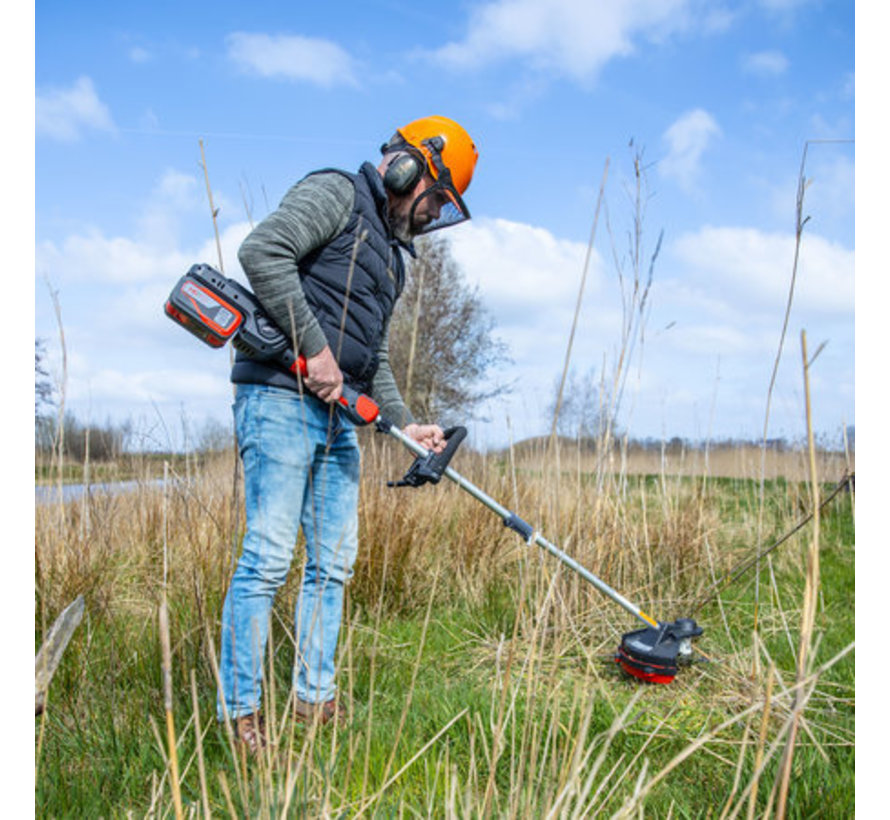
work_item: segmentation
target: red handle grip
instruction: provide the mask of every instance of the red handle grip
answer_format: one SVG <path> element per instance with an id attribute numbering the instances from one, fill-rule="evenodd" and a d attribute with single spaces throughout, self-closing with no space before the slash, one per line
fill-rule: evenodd
<path id="1" fill-rule="evenodd" d="M 357 425 L 371 424 L 379 418 L 379 407 L 370 397 L 355 390 L 344 383 L 338 402 L 350 420 Z M 307 363 L 304 356 L 300 355 L 289 368 L 295 373 L 298 371 L 304 377 L 308 375 Z"/>

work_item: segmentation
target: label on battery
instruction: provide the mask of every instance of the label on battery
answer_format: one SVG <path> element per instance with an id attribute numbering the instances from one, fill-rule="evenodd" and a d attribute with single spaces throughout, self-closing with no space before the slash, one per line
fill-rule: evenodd
<path id="1" fill-rule="evenodd" d="M 212 320 L 222 331 L 227 331 L 231 324 L 239 318 L 210 293 L 191 282 L 185 282 L 182 287 L 183 294 L 192 299 L 201 306 L 211 311 Z"/>
<path id="2" fill-rule="evenodd" d="M 192 297 L 206 307 L 212 307 L 218 304 L 217 300 L 213 299 L 208 293 L 191 282 L 185 282 L 182 289 L 185 294 Z"/>

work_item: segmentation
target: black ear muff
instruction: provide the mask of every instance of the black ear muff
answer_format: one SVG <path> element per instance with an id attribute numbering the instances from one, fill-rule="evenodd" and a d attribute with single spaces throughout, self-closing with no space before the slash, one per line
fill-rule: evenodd
<path id="1" fill-rule="evenodd" d="M 406 152 L 393 160 L 385 170 L 383 180 L 384 186 L 395 195 L 403 195 L 408 193 L 415 187 L 422 177 L 425 169 L 425 163 L 422 157 L 418 157 L 411 153 Z"/>

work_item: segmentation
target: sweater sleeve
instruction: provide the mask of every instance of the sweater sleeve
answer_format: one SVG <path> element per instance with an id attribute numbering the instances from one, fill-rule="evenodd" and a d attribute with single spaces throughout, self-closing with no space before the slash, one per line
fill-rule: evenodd
<path id="1" fill-rule="evenodd" d="M 372 380 L 371 387 L 372 397 L 379 406 L 381 415 L 401 428 L 416 421 L 403 400 L 391 369 L 389 358 L 388 336 L 389 321 L 384 331 L 383 339 L 378 350 L 378 368 Z"/>
<path id="2" fill-rule="evenodd" d="M 272 319 L 287 333 L 294 336 L 297 350 L 305 356 L 316 355 L 327 345 L 327 340 L 306 300 L 299 274 L 299 262 L 306 254 L 327 243 L 345 228 L 353 208 L 355 193 L 353 183 L 341 174 L 332 172 L 311 175 L 295 185 L 287 192 L 278 208 L 255 227 L 239 247 L 238 258 L 255 294 Z"/>

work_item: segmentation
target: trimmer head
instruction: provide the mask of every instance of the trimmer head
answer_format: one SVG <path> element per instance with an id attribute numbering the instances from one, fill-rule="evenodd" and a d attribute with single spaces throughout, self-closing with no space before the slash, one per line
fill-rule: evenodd
<path id="1" fill-rule="evenodd" d="M 671 623 L 660 624 L 656 627 L 649 627 L 629 632 L 623 635 L 621 643 L 616 653 L 615 660 L 627 674 L 646 682 L 664 684 L 670 683 L 676 675 L 679 661 L 690 659 L 692 654 L 692 639 L 701 635 L 703 631 L 692 618 L 680 618 Z"/>

